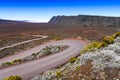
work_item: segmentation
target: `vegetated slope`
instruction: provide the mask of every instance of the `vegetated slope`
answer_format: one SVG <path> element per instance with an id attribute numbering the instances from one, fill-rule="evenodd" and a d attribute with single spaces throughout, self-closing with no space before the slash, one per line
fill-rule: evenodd
<path id="1" fill-rule="evenodd" d="M 91 43 L 83 50 L 79 56 L 75 58 L 73 56 L 69 61 L 69 62 L 64 65 L 59 67 L 56 69 L 49 70 L 44 72 L 44 73 L 33 78 L 30 80 L 120 80 L 120 32 L 117 32 L 116 34 L 109 36 L 107 36 L 103 37 L 103 42 L 93 42 Z"/>
<path id="2" fill-rule="evenodd" d="M 120 27 L 120 17 L 112 17 L 98 16 L 83 15 L 80 15 L 76 16 L 55 16 L 52 18 L 51 19 L 49 22 L 49 23 L 60 24 L 64 25 L 65 26 L 71 26 L 86 27 Z"/>

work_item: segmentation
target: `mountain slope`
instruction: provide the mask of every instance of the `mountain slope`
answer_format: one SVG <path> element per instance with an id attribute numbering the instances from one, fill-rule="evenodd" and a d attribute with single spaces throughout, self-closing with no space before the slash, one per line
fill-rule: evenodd
<path id="1" fill-rule="evenodd" d="M 112 17 L 98 16 L 83 15 L 80 15 L 76 16 L 56 16 L 52 17 L 50 21 L 48 22 L 51 23 L 56 24 L 60 24 L 66 26 L 70 26 L 85 27 L 120 27 L 120 17 Z"/>

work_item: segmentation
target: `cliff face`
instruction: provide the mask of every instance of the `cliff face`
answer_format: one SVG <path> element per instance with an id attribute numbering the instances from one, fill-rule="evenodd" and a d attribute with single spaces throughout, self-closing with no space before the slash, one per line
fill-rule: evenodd
<path id="1" fill-rule="evenodd" d="M 80 15 L 76 16 L 56 16 L 52 17 L 50 21 L 48 22 L 54 24 L 58 24 L 66 26 L 70 26 L 85 27 L 120 27 L 120 17 L 111 17 L 99 16 L 95 16 L 83 15 Z"/>

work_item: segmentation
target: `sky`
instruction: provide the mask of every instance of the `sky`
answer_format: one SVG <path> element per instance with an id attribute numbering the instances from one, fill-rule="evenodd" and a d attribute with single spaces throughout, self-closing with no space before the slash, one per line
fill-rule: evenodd
<path id="1" fill-rule="evenodd" d="M 109 16 L 116 16 L 120 17 L 120 0 L 0 0 L 0 19 L 18 20 L 26 20 L 32 22 L 48 22 L 53 16 L 62 15 L 70 16 L 73 15 L 92 15 Z"/>

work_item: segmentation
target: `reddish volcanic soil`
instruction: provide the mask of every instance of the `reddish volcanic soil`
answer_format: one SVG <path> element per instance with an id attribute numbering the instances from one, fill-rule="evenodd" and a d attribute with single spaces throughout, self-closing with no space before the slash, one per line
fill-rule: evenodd
<path id="1" fill-rule="evenodd" d="M 106 27 L 107 28 L 103 27 L 67 27 L 59 25 L 52 24 L 46 23 L 5 23 L 7 24 L 3 23 L 1 24 L 0 25 L 0 37 L 8 37 L 10 35 L 17 34 L 15 35 L 20 34 L 39 34 L 50 35 L 54 35 L 69 36 L 73 37 L 76 36 L 82 36 L 86 38 L 93 39 L 97 39 L 98 41 L 100 37 L 107 35 L 114 34 L 112 33 L 116 32 L 117 29 L 116 28 Z"/>

